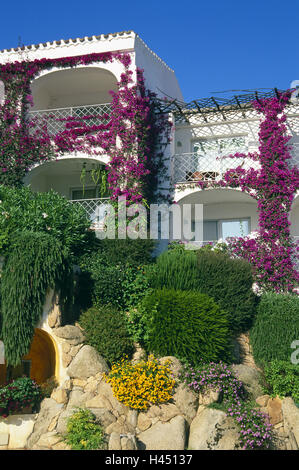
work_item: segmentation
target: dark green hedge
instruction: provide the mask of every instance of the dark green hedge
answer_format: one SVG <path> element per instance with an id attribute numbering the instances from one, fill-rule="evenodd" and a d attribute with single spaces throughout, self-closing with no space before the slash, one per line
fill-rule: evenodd
<path id="1" fill-rule="evenodd" d="M 125 314 L 114 307 L 110 305 L 104 305 L 101 307 L 93 307 L 80 315 L 79 323 L 85 332 L 86 339 L 86 343 L 95 348 L 108 362 L 110 364 L 119 360 L 125 355 L 131 356 L 134 351 L 134 345 L 127 328 L 127 320 Z"/>
<path id="2" fill-rule="evenodd" d="M 292 342 L 299 339 L 299 299 L 297 295 L 285 294 L 268 293 L 261 296 L 261 300 L 258 307 L 257 315 L 250 333 L 250 337 L 254 358 L 257 363 L 261 364 L 275 360 L 279 360 L 290 361 L 291 355 L 294 351 L 291 347 Z"/>
<path id="3" fill-rule="evenodd" d="M 230 338 L 228 326 L 227 314 L 211 299 L 207 295 L 191 291 L 182 291 L 171 289 L 158 289 L 153 291 L 143 299 L 141 307 L 146 328 L 146 338 L 145 343 L 148 351 L 161 356 L 175 356 L 184 359 L 193 364 L 197 364 L 201 361 L 210 361 L 228 358 L 230 354 Z"/>
<path id="4" fill-rule="evenodd" d="M 253 279 L 250 266 L 248 262 L 244 260 L 230 258 L 228 254 L 204 250 L 193 251 L 183 250 L 171 250 L 160 255 L 157 259 L 157 263 L 149 279 L 150 286 L 154 288 L 169 288 L 183 290 L 195 290 L 199 292 L 204 293 L 213 298 L 219 305 L 223 309 L 227 311 L 229 322 L 231 332 L 236 334 L 249 329 L 256 313 L 258 298 L 252 291 Z"/>

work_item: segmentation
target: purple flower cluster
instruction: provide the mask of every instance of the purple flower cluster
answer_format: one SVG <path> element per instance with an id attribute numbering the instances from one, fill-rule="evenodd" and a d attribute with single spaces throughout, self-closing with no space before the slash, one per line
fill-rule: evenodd
<path id="1" fill-rule="evenodd" d="M 200 364 L 196 369 L 188 367 L 185 368 L 181 375 L 181 380 L 190 388 L 198 393 L 205 393 L 209 390 L 220 392 L 222 398 L 222 402 L 226 410 L 228 416 L 232 417 L 238 426 L 240 431 L 240 443 L 243 449 L 251 449 L 270 448 L 272 437 L 272 427 L 268 420 L 267 416 L 251 406 L 246 400 L 248 398 L 242 382 L 236 377 L 229 366 L 221 361 L 218 363 L 211 362 L 207 364 L 205 363 Z"/>
<path id="2" fill-rule="evenodd" d="M 222 187 L 239 188 L 257 200 L 259 219 L 259 226 L 258 235 L 254 240 L 249 237 L 236 239 L 230 243 L 230 251 L 233 256 L 242 257 L 246 259 L 251 263 L 255 280 L 260 290 L 267 290 L 279 292 L 292 292 L 299 281 L 299 274 L 295 266 L 295 261 L 298 256 L 299 249 L 298 244 L 293 241 L 290 235 L 290 226 L 289 215 L 296 192 L 299 188 L 299 169 L 291 164 L 291 156 L 289 150 L 287 130 L 285 123 L 286 119 L 284 109 L 290 97 L 290 93 L 286 92 L 275 98 L 262 100 L 253 103 L 254 108 L 263 115 L 259 132 L 259 151 L 256 153 L 228 155 L 228 158 L 247 158 L 260 161 L 260 169 L 245 169 L 240 166 L 236 168 L 227 170 L 221 181 L 211 183 L 207 182 L 199 182 L 198 185 L 203 189 L 210 187 Z"/>
<path id="3" fill-rule="evenodd" d="M 6 184 L 18 184 L 33 164 L 56 158 L 66 152 L 79 151 L 89 155 L 110 154 L 111 160 L 108 169 L 108 181 L 112 200 L 124 195 L 130 203 L 139 202 L 146 196 L 154 192 L 158 184 L 159 174 L 163 173 L 164 166 L 162 147 L 168 144 L 171 125 L 167 117 L 155 115 L 153 103 L 155 95 L 146 90 L 142 71 L 137 69 L 135 74 L 130 70 L 131 58 L 129 54 L 111 53 L 101 53 L 66 58 L 37 60 L 29 62 L 25 61 L 5 64 L 0 66 L 0 78 L 5 84 L 6 101 L 0 106 L 0 182 Z M 29 121 L 26 117 L 26 109 L 33 104 L 30 92 L 30 83 L 42 70 L 58 67 L 73 67 L 98 62 L 112 62 L 119 61 L 124 69 L 116 92 L 112 92 L 111 114 L 86 115 L 79 118 L 71 117 L 63 119 L 57 118 L 59 122 L 65 121 L 63 129 L 53 136 L 48 133 L 48 121 L 57 119 L 50 114 L 41 121 L 40 117 Z M 94 124 L 95 116 L 99 124 Z"/>

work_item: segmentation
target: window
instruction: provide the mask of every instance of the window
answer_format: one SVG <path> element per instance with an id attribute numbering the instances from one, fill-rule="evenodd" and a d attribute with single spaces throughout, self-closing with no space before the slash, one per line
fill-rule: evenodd
<path id="1" fill-rule="evenodd" d="M 247 236 L 250 232 L 250 218 L 246 218 L 242 219 L 231 219 L 211 220 L 207 220 L 203 222 L 203 242 L 215 242 L 220 239 L 225 240 L 230 237 L 242 237 Z M 192 221 L 192 231 L 196 230 L 195 229 L 195 221 Z"/>

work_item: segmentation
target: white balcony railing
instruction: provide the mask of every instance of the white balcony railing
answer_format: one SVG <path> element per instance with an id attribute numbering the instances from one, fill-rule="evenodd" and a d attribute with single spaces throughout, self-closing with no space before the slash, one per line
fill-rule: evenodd
<path id="1" fill-rule="evenodd" d="M 50 136 L 63 131 L 69 118 L 73 118 L 83 123 L 86 122 L 90 126 L 103 124 L 109 120 L 105 115 L 109 116 L 111 113 L 111 104 L 106 103 L 100 104 L 80 106 L 32 111 L 28 113 L 31 120 L 35 124 L 34 129 L 40 129 L 45 125 Z"/>
<path id="2" fill-rule="evenodd" d="M 110 198 L 96 198 L 92 199 L 86 199 L 70 200 L 71 203 L 80 205 L 86 212 L 91 222 L 91 228 L 94 229 L 103 230 L 105 225 L 105 220 L 108 213 L 109 206 L 110 202 Z"/>
<path id="3" fill-rule="evenodd" d="M 173 180 L 175 184 L 182 183 L 190 183 L 198 181 L 217 181 L 222 179 L 223 175 L 227 170 L 239 167 L 246 169 L 252 168 L 257 169 L 260 167 L 259 162 L 248 158 L 227 158 L 227 152 L 224 154 L 214 152 L 206 153 L 200 153 L 191 153 L 175 154 L 173 157 Z M 243 154 L 248 154 L 248 148 L 243 148 L 238 150 L 238 153 Z"/>

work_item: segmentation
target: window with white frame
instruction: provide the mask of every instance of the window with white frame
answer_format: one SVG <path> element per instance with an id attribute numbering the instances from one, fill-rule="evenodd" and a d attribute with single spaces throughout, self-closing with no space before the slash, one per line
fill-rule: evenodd
<path id="1" fill-rule="evenodd" d="M 215 242 L 220 239 L 225 240 L 231 237 L 242 237 L 247 236 L 250 232 L 250 218 L 235 218 L 231 219 L 207 220 L 203 221 L 203 242 Z M 195 231 L 195 220 L 192 223 L 192 230 Z"/>

